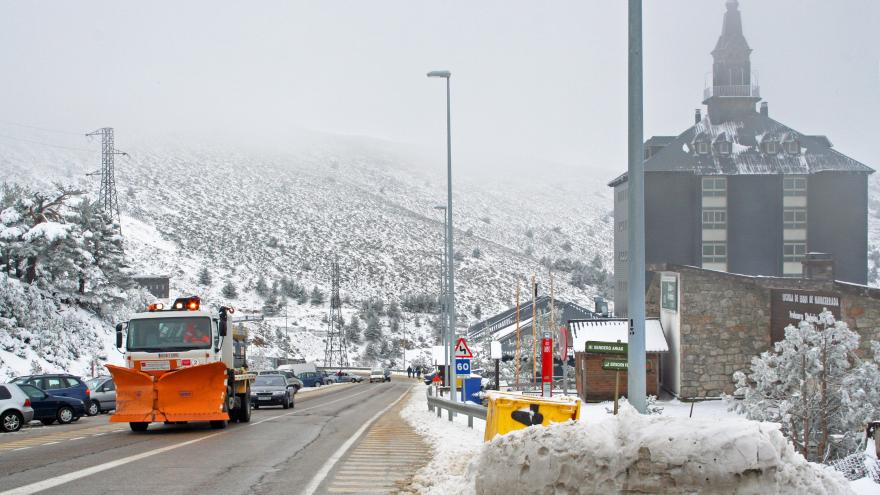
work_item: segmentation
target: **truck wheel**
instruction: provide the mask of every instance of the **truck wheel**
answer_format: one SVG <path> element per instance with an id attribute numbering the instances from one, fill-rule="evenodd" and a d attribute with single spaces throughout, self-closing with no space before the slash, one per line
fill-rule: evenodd
<path id="1" fill-rule="evenodd" d="M 239 394 L 239 407 L 237 411 L 237 420 L 242 423 L 246 423 L 250 422 L 251 412 L 251 407 L 249 397 L 250 393 L 246 393 L 242 394 Z"/>
<path id="2" fill-rule="evenodd" d="M 130 422 L 129 424 L 132 431 L 137 432 L 143 432 L 147 430 L 149 425 L 149 423 L 145 422 Z"/>
<path id="3" fill-rule="evenodd" d="M 212 429 L 225 429 L 227 425 L 227 420 L 213 420 L 209 422 Z"/>

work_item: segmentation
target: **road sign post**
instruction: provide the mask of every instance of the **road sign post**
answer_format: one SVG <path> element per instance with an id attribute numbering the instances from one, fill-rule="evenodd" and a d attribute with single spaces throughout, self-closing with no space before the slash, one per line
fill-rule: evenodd
<path id="1" fill-rule="evenodd" d="M 553 363 L 552 336 L 549 332 L 544 332 L 541 345 L 542 351 L 542 362 L 541 366 L 542 386 L 542 396 L 546 397 L 550 397 L 552 393 Z"/>

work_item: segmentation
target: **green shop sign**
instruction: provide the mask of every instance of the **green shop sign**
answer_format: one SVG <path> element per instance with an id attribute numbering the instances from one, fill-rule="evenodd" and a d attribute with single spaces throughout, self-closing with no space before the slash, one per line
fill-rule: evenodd
<path id="1" fill-rule="evenodd" d="M 603 359 L 602 365 L 602 369 L 605 370 L 623 371 L 628 370 L 628 363 L 626 359 L 612 358 Z"/>
<path id="2" fill-rule="evenodd" d="M 615 343 L 594 341 L 587 341 L 585 351 L 588 353 L 613 354 L 628 354 L 628 344 L 619 342 Z"/>

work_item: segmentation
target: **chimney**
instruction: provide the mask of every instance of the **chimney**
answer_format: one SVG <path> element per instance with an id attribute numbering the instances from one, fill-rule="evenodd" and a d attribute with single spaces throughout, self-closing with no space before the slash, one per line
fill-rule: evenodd
<path id="1" fill-rule="evenodd" d="M 834 281 L 834 262 L 832 254 L 820 253 L 807 253 L 802 263 L 803 269 L 803 276 L 807 279 L 817 281 Z"/>
<path id="2" fill-rule="evenodd" d="M 699 109 L 695 109 L 694 119 L 694 123 L 697 124 L 699 124 L 702 120 L 701 113 L 701 109 L 697 108 Z"/>
<path id="3" fill-rule="evenodd" d="M 767 102 L 762 102 L 760 106 L 760 114 L 765 117 L 769 117 L 769 113 L 768 104 Z"/>

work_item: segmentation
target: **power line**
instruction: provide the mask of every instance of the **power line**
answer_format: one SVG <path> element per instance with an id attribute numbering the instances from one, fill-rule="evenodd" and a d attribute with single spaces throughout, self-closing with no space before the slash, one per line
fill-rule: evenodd
<path id="1" fill-rule="evenodd" d="M 73 135 L 78 136 L 82 136 L 82 133 L 75 132 L 71 131 L 48 128 L 26 124 L 19 123 L 15 122 L 7 121 L 0 120 L 0 124 L 3 124 L 32 129 L 63 134 Z"/>
<path id="2" fill-rule="evenodd" d="M 77 151 L 92 152 L 93 150 L 68 146 L 53 144 L 35 140 L 13 136 L 2 134 L 0 134 L 0 138 L 4 138 L 14 140 L 26 142 L 54 148 L 73 150 Z"/>

